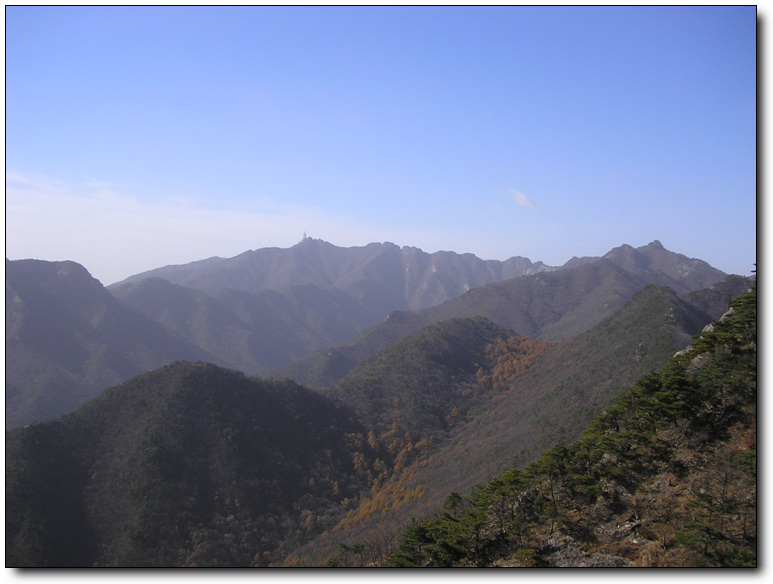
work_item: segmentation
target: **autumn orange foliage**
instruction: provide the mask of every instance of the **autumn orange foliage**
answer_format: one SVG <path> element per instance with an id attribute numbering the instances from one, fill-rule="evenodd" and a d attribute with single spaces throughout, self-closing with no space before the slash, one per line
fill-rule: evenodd
<path id="1" fill-rule="evenodd" d="M 523 336 L 511 336 L 506 339 L 500 338 L 486 346 L 487 364 L 478 369 L 476 376 L 481 385 L 496 390 L 508 390 L 510 380 L 515 376 L 525 371 L 528 366 L 555 343 L 537 341 Z"/>

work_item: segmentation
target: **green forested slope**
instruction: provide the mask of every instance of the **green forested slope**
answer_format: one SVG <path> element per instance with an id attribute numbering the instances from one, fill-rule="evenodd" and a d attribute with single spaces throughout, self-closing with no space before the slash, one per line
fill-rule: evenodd
<path id="1" fill-rule="evenodd" d="M 387 564 L 398 566 L 756 566 L 756 527 L 757 327 L 756 286 L 733 302 L 730 311 L 708 331 L 703 332 L 690 349 L 674 356 L 664 368 L 641 379 L 611 407 L 596 418 L 577 442 L 555 446 L 530 465 L 512 469 L 463 498 L 454 492 L 433 516 L 410 527 Z"/>
<path id="2" fill-rule="evenodd" d="M 109 390 L 66 416 L 9 432 L 6 436 L 6 566 L 100 566 L 263 565 L 285 557 L 280 544 L 298 539 L 294 546 L 339 520 L 334 514 L 342 499 L 359 491 L 362 480 L 353 467 L 353 452 L 347 435 L 362 433 L 362 427 L 346 412 L 321 396 L 292 383 L 259 380 L 211 365 L 177 362 Z"/>
<path id="3" fill-rule="evenodd" d="M 544 349 L 535 358 L 523 360 L 525 347 L 497 340 L 485 356 L 475 376 L 479 391 L 468 394 L 466 405 L 444 433 L 434 435 L 433 448 L 411 462 L 391 481 L 376 486 L 364 500 L 351 502 L 353 509 L 335 532 L 320 536 L 308 546 L 308 556 L 300 553 L 301 558 L 324 557 L 323 547 L 327 545 L 327 559 L 334 554 L 336 546 L 361 547 L 363 554 L 346 553 L 341 561 L 355 565 L 383 562 L 384 538 L 400 532 L 412 516 L 421 517 L 439 507 L 452 490 L 465 494 L 476 485 L 514 465 L 527 464 L 561 440 L 570 441 L 577 439 L 593 418 L 642 376 L 661 367 L 677 351 L 684 348 L 710 319 L 667 288 L 649 286 L 635 295 L 619 311 L 575 339 L 549 346 L 528 340 Z M 422 488 L 422 498 L 407 501 L 401 497 L 403 491 Z"/>
<path id="4" fill-rule="evenodd" d="M 358 364 L 344 379 L 326 393 L 352 408 L 360 419 L 378 434 L 388 430 L 397 422 L 403 432 L 409 432 L 418 439 L 428 437 L 449 427 L 448 416 L 458 416 L 460 410 L 466 410 L 473 400 L 472 392 L 477 394 L 480 388 L 475 374 L 486 359 L 486 347 L 497 340 L 512 336 L 512 332 L 484 318 L 465 318 L 449 320 L 427 327 Z"/>
<path id="5" fill-rule="evenodd" d="M 647 285 L 647 280 L 634 276 L 608 260 L 599 260 L 572 269 L 540 273 L 476 288 L 453 300 L 415 312 L 394 312 L 383 322 L 367 331 L 347 345 L 314 353 L 304 360 L 277 371 L 277 374 L 285 375 L 305 384 L 318 387 L 337 383 L 353 365 L 425 327 L 455 318 L 483 317 L 520 335 L 542 340 L 568 339 L 589 329 L 619 308 L 639 290 Z"/>

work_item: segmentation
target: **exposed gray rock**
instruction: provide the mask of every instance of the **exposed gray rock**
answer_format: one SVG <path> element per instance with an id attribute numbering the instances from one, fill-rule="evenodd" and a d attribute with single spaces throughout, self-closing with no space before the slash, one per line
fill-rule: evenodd
<path id="1" fill-rule="evenodd" d="M 628 561 L 619 556 L 614 556 L 607 554 L 596 553 L 589 555 L 584 552 L 575 545 L 575 540 L 570 536 L 558 533 L 548 541 L 546 547 L 546 551 L 550 552 L 546 557 L 550 567 L 626 567 L 630 565 Z"/>

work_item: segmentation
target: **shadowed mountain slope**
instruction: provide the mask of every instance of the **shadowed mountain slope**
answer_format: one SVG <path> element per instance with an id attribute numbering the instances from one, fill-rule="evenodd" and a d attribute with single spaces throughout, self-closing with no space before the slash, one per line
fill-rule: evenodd
<path id="1" fill-rule="evenodd" d="M 569 338 L 596 324 L 646 283 L 666 283 L 680 290 L 692 290 L 722 274 L 704 263 L 667 251 L 657 241 L 640 248 L 622 246 L 606 254 L 609 259 L 577 258 L 566 265 L 582 264 L 575 270 L 552 268 L 517 257 L 502 262 L 481 260 L 472 255 L 443 252 L 427 254 L 418 249 L 385 244 L 342 249 L 322 241 L 307 239 L 287 250 L 274 248 L 252 251 L 230 259 L 214 258 L 181 266 L 168 266 L 133 278 L 108 290 L 121 304 L 110 300 L 94 278 L 55 278 L 52 271 L 44 285 L 33 269 L 12 269 L 6 282 L 7 356 L 7 421 L 13 425 L 48 418 L 78 405 L 103 388 L 175 359 L 202 359 L 253 373 L 262 373 L 301 360 L 314 351 L 321 351 L 308 360 L 277 373 L 314 386 L 332 385 L 362 359 L 429 324 L 457 317 L 483 316 L 522 335 L 546 339 Z M 348 346 L 342 346 L 389 316 L 387 320 Z M 433 312 L 394 312 L 432 305 Z M 480 294 L 476 286 L 505 279 Z M 520 288 L 508 285 L 525 277 L 529 281 Z M 453 297 L 458 304 L 437 304 Z M 609 265 L 616 266 L 621 273 L 610 273 Z"/>
<path id="2" fill-rule="evenodd" d="M 639 379 L 614 405 L 595 418 L 575 443 L 556 445 L 527 466 L 514 467 L 466 497 L 451 496 L 425 521 L 411 525 L 387 564 L 397 566 L 668 567 L 757 567 L 757 285 L 731 303 L 731 309 L 708 330 L 703 332 L 690 349 L 672 357 L 662 369 Z"/>
<path id="3" fill-rule="evenodd" d="M 12 431 L 6 434 L 6 561 L 8 566 L 180 566 L 184 565 L 237 566 L 262 565 L 276 558 L 281 542 L 309 532 L 303 523 L 309 516 L 324 529 L 324 512 L 334 513 L 343 498 L 359 491 L 361 484 L 353 466 L 347 435 L 363 431 L 356 421 L 325 397 L 288 382 L 258 380 L 208 364 L 177 362 L 110 389 L 67 416 Z"/>
<path id="4" fill-rule="evenodd" d="M 378 435 L 388 431 L 396 421 L 403 432 L 408 432 L 416 439 L 425 438 L 448 428 L 450 424 L 446 419 L 454 409 L 465 408 L 472 401 L 464 395 L 466 389 L 478 390 L 475 373 L 486 360 L 486 347 L 497 340 L 512 336 L 512 332 L 484 318 L 478 317 L 447 320 L 428 327 L 392 345 L 360 363 L 342 380 L 326 394 L 351 407 L 362 421 Z"/>
<path id="5" fill-rule="evenodd" d="M 602 258 L 575 258 L 559 269 L 516 256 L 505 261 L 482 260 L 470 254 L 447 252 L 426 253 L 418 249 L 377 242 L 363 247 L 340 248 L 323 241 L 307 238 L 289 249 L 267 248 L 247 252 L 232 258 L 214 258 L 177 266 L 167 266 L 134 276 L 108 289 L 135 310 L 162 323 L 231 366 L 255 373 L 289 365 L 317 350 L 325 350 L 297 368 L 277 372 L 311 385 L 330 385 L 355 363 L 387 345 L 376 339 L 358 339 L 358 350 L 325 349 L 347 343 L 391 314 L 390 331 L 380 330 L 375 337 L 385 334 L 392 342 L 426 325 L 453 317 L 483 316 L 527 336 L 565 339 L 582 332 L 616 309 L 634 291 L 649 283 L 669 286 L 680 292 L 700 289 L 721 279 L 725 275 L 701 261 L 668 251 L 657 240 L 638 249 L 625 244 L 612 250 Z M 608 299 L 598 295 L 609 275 L 595 272 L 600 282 L 570 278 L 532 281 L 548 286 L 564 286 L 563 294 L 554 289 L 546 300 L 538 288 L 516 291 L 531 296 L 516 303 L 518 313 L 510 313 L 511 299 L 501 297 L 498 309 L 496 299 L 468 294 L 490 283 L 505 282 L 531 275 L 547 276 L 570 267 L 582 268 L 578 274 L 591 273 L 589 266 L 606 260 L 634 278 L 617 290 L 607 289 Z M 440 306 L 461 296 L 467 300 L 422 317 L 421 324 L 415 320 L 397 325 L 397 311 L 412 311 Z M 163 287 L 158 283 L 143 285 L 143 279 L 160 278 L 179 288 Z M 505 288 L 492 288 L 485 295 L 514 293 Z M 183 288 L 199 291 L 194 302 Z M 587 305 L 582 305 L 582 295 L 587 295 Z M 401 335 L 391 334 L 403 328 Z"/>
<path id="6" fill-rule="evenodd" d="M 292 383 L 255 379 L 205 363 L 175 363 L 111 388 L 67 416 L 8 432 L 6 439 L 6 555 L 9 565 L 208 565 L 320 565 L 332 557 L 341 543 L 363 550 L 406 525 L 410 515 L 423 516 L 454 489 L 460 493 L 517 460 L 530 460 L 561 438 L 570 439 L 633 378 L 657 366 L 690 340 L 689 333 L 700 329 L 709 318 L 667 289 L 647 286 L 610 317 L 579 337 L 541 349 L 524 367 L 508 367 L 529 353 L 504 328 L 481 318 L 444 321 L 403 340 L 359 367 L 327 397 Z M 487 386 L 501 365 L 510 374 Z"/>
<path id="7" fill-rule="evenodd" d="M 730 301 L 740 295 L 748 291 L 756 283 L 756 278 L 752 277 L 743 277 L 735 275 L 731 275 L 725 279 L 707 288 L 689 293 L 682 296 L 690 303 L 710 315 L 713 319 L 717 320 L 727 311 Z"/>
<path id="8" fill-rule="evenodd" d="M 591 419 L 642 376 L 661 366 L 677 351 L 689 344 L 692 336 L 712 319 L 666 288 L 649 286 L 639 292 L 614 314 L 578 337 L 546 348 L 526 369 L 511 375 L 493 391 L 484 385 L 475 397 L 469 392 L 469 405 L 447 430 L 447 434 L 435 433 L 436 447 L 430 455 L 413 461 L 402 473 L 401 490 L 386 485 L 350 512 L 336 530 L 322 535 L 296 554 L 307 562 L 326 563 L 342 545 L 365 550 L 386 549 L 377 542 L 406 528 L 411 517 L 422 517 L 439 507 L 451 492 L 464 493 L 514 464 L 526 464 L 560 441 L 570 441 L 578 438 Z M 422 499 L 403 501 L 399 495 L 422 486 Z M 360 558 L 349 558 L 352 564 L 374 562 L 364 551 Z M 348 385 L 346 377 L 335 389 L 342 393 Z M 388 512 L 373 511 L 373 500 Z M 489 359 L 486 365 L 490 373 L 493 364 Z M 358 369 L 373 361 L 367 360 Z M 357 376 L 367 377 L 366 371 Z"/>
<path id="9" fill-rule="evenodd" d="M 359 334 L 365 327 L 378 322 L 378 318 L 345 293 L 333 288 L 323 289 L 312 285 L 296 286 L 281 290 L 265 290 L 254 293 L 228 289 L 210 295 L 200 290 L 180 286 L 158 278 L 148 278 L 112 290 L 113 295 L 131 309 L 169 328 L 190 342 L 215 355 L 230 366 L 251 373 L 258 373 L 301 358 L 321 347 L 339 344 Z"/>
<path id="10" fill-rule="evenodd" d="M 199 359 L 219 362 L 216 357 L 176 336 L 160 325 L 125 308 L 76 262 L 49 262 L 34 260 L 6 261 L 6 424 L 10 427 L 59 415 L 84 402 L 109 386 L 178 359 Z"/>
<path id="11" fill-rule="evenodd" d="M 633 275 L 610 260 L 596 260 L 572 269 L 541 273 L 480 287 L 448 302 L 413 313 L 397 312 L 390 314 L 386 320 L 346 345 L 322 350 L 293 365 L 278 370 L 277 374 L 288 376 L 308 385 L 317 386 L 331 385 L 343 377 L 353 365 L 390 344 L 429 325 L 449 319 L 482 316 L 521 335 L 540 340 L 566 340 L 582 333 L 613 313 L 637 292 L 650 283 L 646 277 L 659 281 L 660 276 L 640 271 Z"/>

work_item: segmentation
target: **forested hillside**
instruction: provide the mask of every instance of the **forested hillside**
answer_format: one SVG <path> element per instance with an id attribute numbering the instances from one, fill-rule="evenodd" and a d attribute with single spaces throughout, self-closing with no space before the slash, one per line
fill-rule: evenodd
<path id="1" fill-rule="evenodd" d="M 726 316 L 703 332 L 690 349 L 678 353 L 663 369 L 642 378 L 612 406 L 596 418 L 578 441 L 553 447 L 532 464 L 512 469 L 464 497 L 452 492 L 434 516 L 409 527 L 396 551 L 385 563 L 395 566 L 704 566 L 757 567 L 757 301 L 756 286 L 733 302 Z"/>
<path id="2" fill-rule="evenodd" d="M 7 354 L 15 359 L 5 377 L 25 381 L 6 395 L 15 408 L 31 382 L 46 399 L 63 396 L 43 391 L 51 381 L 70 383 L 74 398 L 86 401 L 87 379 L 116 379 L 157 360 L 174 362 L 112 387 L 64 416 L 14 429 L 6 433 L 6 555 L 8 566 L 291 566 L 416 564 L 429 565 L 560 564 L 542 539 L 546 519 L 553 527 L 547 538 L 573 546 L 568 553 L 580 563 L 596 552 L 615 565 L 638 565 L 633 553 L 600 551 L 606 535 L 576 544 L 588 512 L 560 506 L 580 492 L 598 508 L 606 487 L 580 489 L 564 476 L 529 518 L 538 522 L 517 532 L 518 549 L 512 549 L 511 524 L 491 528 L 491 499 L 479 499 L 489 479 L 518 467 L 518 483 L 544 495 L 543 477 L 531 470 L 544 452 L 562 452 L 564 469 L 574 464 L 572 445 L 601 411 L 618 412 L 626 449 L 606 450 L 610 437 L 589 448 L 585 473 L 628 501 L 636 486 L 602 476 L 607 460 L 627 462 L 638 451 L 663 462 L 680 481 L 685 472 L 665 463 L 679 449 L 684 460 L 710 460 L 700 441 L 716 439 L 690 423 L 705 382 L 722 378 L 703 362 L 723 352 L 750 354 L 752 342 L 740 343 L 741 329 L 724 330 L 735 322 L 749 322 L 750 300 L 738 300 L 732 312 L 675 361 L 691 356 L 675 407 L 662 405 L 670 390 L 654 389 L 654 399 L 636 398 L 637 410 L 629 416 L 611 403 L 685 347 L 750 280 L 731 278 L 680 296 L 672 288 L 646 284 L 665 279 L 690 289 L 680 274 L 696 267 L 700 282 L 717 274 L 651 243 L 647 248 L 618 248 L 616 259 L 578 259 L 564 270 L 540 273 L 471 290 L 455 300 L 414 313 L 398 311 L 350 345 L 328 349 L 326 359 L 305 361 L 308 373 L 335 380 L 326 387 L 308 388 L 288 379 L 262 379 L 204 361 L 251 359 L 250 354 L 292 353 L 288 324 L 295 321 L 302 335 L 332 334 L 347 310 L 347 293 L 329 287 L 322 302 L 314 285 L 252 293 L 229 288 L 213 294 L 154 278 L 127 284 L 113 297 L 82 267 L 71 262 L 10 262 L 6 278 Z M 671 414 L 684 441 L 661 453 L 658 434 L 638 444 L 643 414 L 654 431 L 667 427 L 640 406 L 652 403 Z M 430 520 L 437 542 L 406 549 L 403 537 L 413 518 Z M 729 405 L 711 405 L 709 412 L 751 411 L 729 395 L 744 381 L 730 360 L 723 366 L 738 383 L 720 386 Z M 748 544 L 727 533 L 733 543 L 705 561 L 725 564 L 733 557 L 748 558 Z M 708 537 L 741 514 L 715 524 L 696 515 L 688 521 L 710 525 L 696 529 Z M 464 523 L 460 531 L 442 536 L 448 517 L 438 511 L 445 503 L 447 515 Z M 622 507 L 613 501 L 601 514 L 608 523 Z M 696 533 L 682 530 L 679 542 L 695 541 Z M 678 555 L 663 556 L 662 563 L 689 561 Z M 34 369 L 41 358 L 56 366 Z M 462 535 L 475 539 L 472 553 Z"/>
<path id="3" fill-rule="evenodd" d="M 6 436 L 6 566 L 240 566 L 263 565 L 283 559 L 282 544 L 294 547 L 336 522 L 341 501 L 360 492 L 364 480 L 353 466 L 354 452 L 349 435 L 362 435 L 364 429 L 345 411 L 320 395 L 288 382 L 258 380 L 208 364 L 177 362 L 109 390 L 67 416 L 11 431 Z"/>
<path id="4" fill-rule="evenodd" d="M 322 349 L 297 362 L 273 371 L 273 375 L 286 376 L 306 385 L 321 387 L 333 385 L 345 376 L 356 364 L 393 343 L 430 325 L 454 318 L 484 317 L 520 335 L 545 341 L 568 340 L 588 330 L 612 314 L 644 287 L 664 279 L 663 274 L 647 273 L 639 269 L 635 275 L 608 259 L 602 259 L 559 271 L 547 272 L 483 286 L 440 305 L 413 312 L 392 312 L 385 321 L 366 331 L 353 341 L 337 347 Z M 732 298 L 748 287 L 752 280 L 748 278 L 731 277 L 727 283 L 715 282 L 714 287 L 701 296 L 699 292 L 695 292 L 699 310 L 712 311 L 714 319 L 719 316 Z"/>
<path id="5" fill-rule="evenodd" d="M 651 287 L 638 294 L 622 310 L 576 340 L 552 345 L 520 337 L 484 319 L 448 321 L 420 332 L 361 365 L 327 397 L 290 382 L 260 380 L 204 363 L 177 363 L 138 377 L 105 393 L 64 417 L 11 431 L 6 435 L 6 558 L 11 566 L 164 566 L 169 565 L 232 566 L 363 564 L 380 565 L 397 550 L 398 536 L 411 516 L 427 516 L 453 493 L 469 493 L 470 487 L 514 459 L 533 460 L 558 440 L 568 438 L 621 391 L 626 379 L 660 361 L 706 319 L 669 290 Z M 745 380 L 731 368 L 720 406 L 703 407 L 682 398 L 667 407 L 659 389 L 651 400 L 673 417 L 691 452 L 679 454 L 686 460 L 700 460 L 702 440 L 726 440 L 718 429 L 707 435 L 703 426 L 690 430 L 690 415 L 697 406 L 705 419 L 735 420 L 749 409 L 729 392 Z M 629 448 L 645 429 L 640 417 L 657 430 L 661 424 L 639 407 L 632 418 L 616 417 L 622 438 L 615 457 L 637 468 L 657 455 L 669 461 L 673 451 L 662 454 L 648 437 L 642 447 Z M 706 338 L 734 342 L 721 324 L 690 351 L 689 371 L 716 371 L 704 363 Z M 562 505 L 575 491 L 556 491 L 555 510 L 541 502 L 540 530 L 549 518 L 556 530 L 566 522 Z M 477 505 L 475 488 L 470 496 L 451 496 L 452 514 L 466 513 Z M 459 564 L 510 561 L 486 552 L 487 556 L 455 557 Z M 545 548 L 529 548 L 517 557 L 546 563 Z M 594 464 L 604 468 L 604 452 L 593 446 Z M 491 536 L 486 524 L 479 523 L 475 541 Z M 739 302 L 735 309 L 743 319 L 749 302 Z M 698 526 L 684 541 L 708 531 Z M 645 462 L 628 460 L 639 452 L 646 454 Z M 607 426 L 599 444 L 609 445 Z M 390 562 L 412 562 L 397 554 Z M 748 354 L 751 344 L 738 341 Z"/>
<path id="6" fill-rule="evenodd" d="M 651 286 L 640 291 L 616 313 L 574 340 L 549 345 L 520 337 L 501 337 L 486 347 L 476 375 L 461 378 L 457 391 L 464 398 L 455 416 L 448 416 L 445 431 L 433 433 L 421 446 L 431 443 L 432 449 L 416 452 L 400 472 L 386 475 L 363 499 L 350 501 L 351 511 L 336 529 L 318 537 L 296 554 L 294 565 L 324 563 L 340 549 L 362 549 L 362 558 L 349 561 L 381 564 L 385 559 L 385 539 L 392 542 L 412 517 L 422 517 L 439 507 L 452 491 L 464 493 L 513 465 L 527 464 L 560 441 L 575 441 L 596 415 L 644 375 L 660 367 L 679 350 L 684 348 L 711 319 L 677 296 L 671 289 Z M 396 349 L 404 343 L 393 345 L 395 365 L 403 362 Z M 407 499 L 403 494 L 419 490 L 422 497 Z M 368 362 L 389 364 L 378 357 Z M 403 373 L 398 364 L 397 379 Z M 421 384 L 414 386 L 421 396 Z"/>
<path id="7" fill-rule="evenodd" d="M 516 338 L 512 332 L 485 319 L 479 318 L 453 319 L 430 326 L 360 363 L 342 381 L 325 393 L 352 408 L 360 419 L 377 433 L 387 431 L 397 424 L 402 430 L 418 438 L 426 438 L 449 427 L 449 420 L 458 417 L 474 403 L 476 395 L 484 391 L 475 375 L 490 357 L 487 348 Z M 545 350 L 548 344 L 532 342 L 538 348 L 529 356 L 526 351 L 512 351 L 530 362 Z"/>

